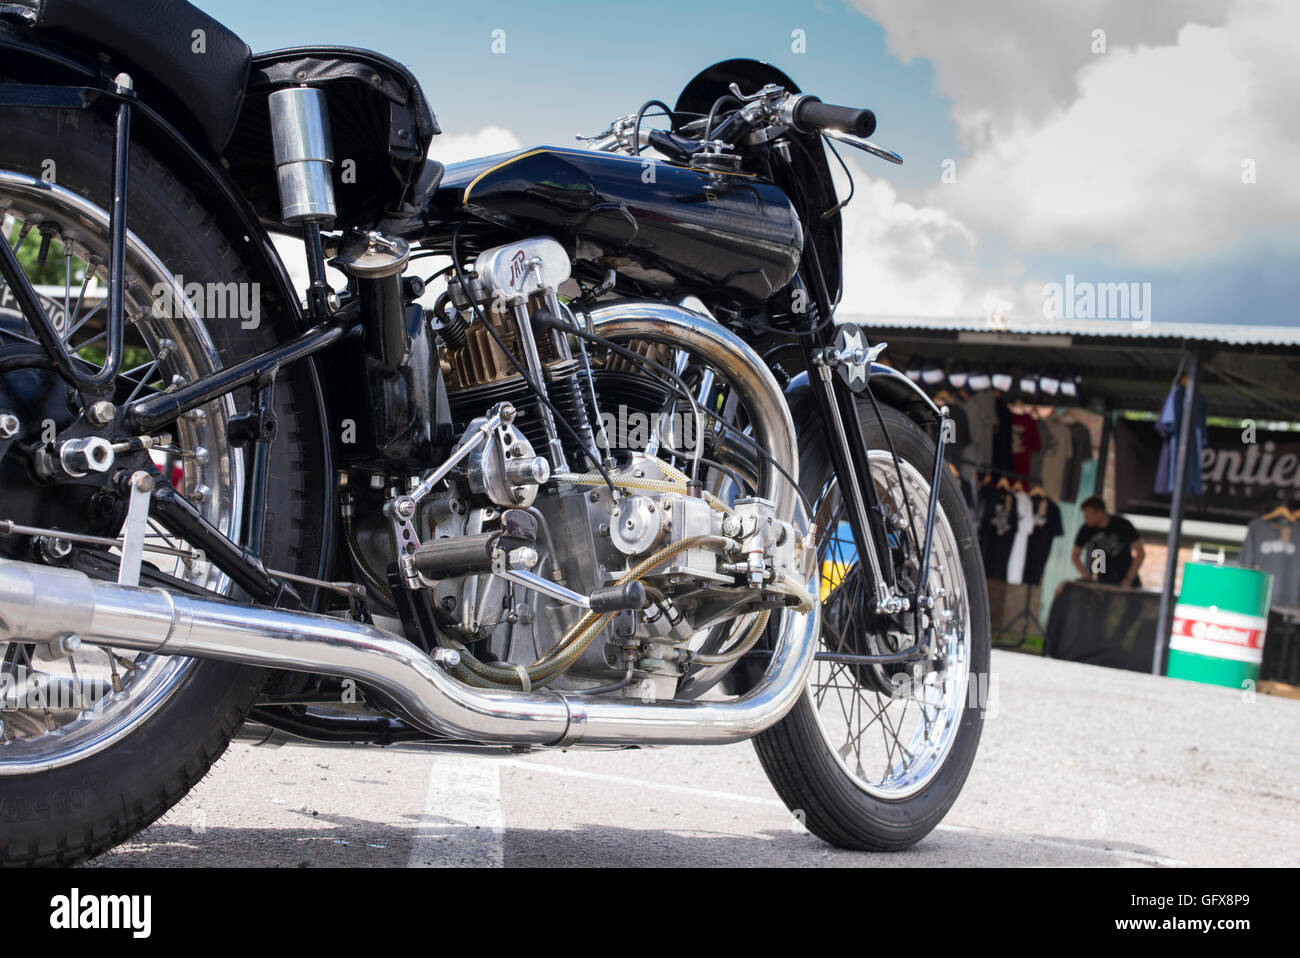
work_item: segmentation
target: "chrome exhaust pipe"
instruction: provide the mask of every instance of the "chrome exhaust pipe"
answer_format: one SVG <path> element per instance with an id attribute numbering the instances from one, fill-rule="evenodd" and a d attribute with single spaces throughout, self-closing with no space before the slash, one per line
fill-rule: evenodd
<path id="1" fill-rule="evenodd" d="M 755 400 L 746 407 L 754 418 L 752 425 L 756 437 L 797 480 L 799 457 L 794 425 L 784 395 L 773 374 L 761 357 L 737 335 L 703 315 L 685 308 L 657 302 L 622 300 L 596 306 L 587 313 L 597 334 L 609 338 L 624 338 L 676 347 L 687 345 L 726 373 L 735 390 Z M 757 495 L 775 503 L 778 516 L 787 519 L 793 517 L 796 506 L 796 493 L 784 476 L 764 459 L 759 464 Z"/>
<path id="2" fill-rule="evenodd" d="M 749 738 L 781 719 L 802 695 L 815 655 L 820 606 L 807 613 L 784 612 L 776 651 L 757 686 L 738 700 L 646 703 L 627 699 L 597 699 L 560 691 L 518 692 L 478 689 L 459 682 L 429 656 L 398 635 L 362 623 L 325 616 L 243 605 L 219 599 L 121 585 L 91 578 L 81 572 L 12 560 L 0 560 L 0 641 L 51 641 L 72 633 L 86 643 L 160 654 L 220 660 L 261 667 L 351 678 L 383 693 L 412 723 L 433 733 L 474 742 L 564 746 L 571 745 L 728 744 Z"/>

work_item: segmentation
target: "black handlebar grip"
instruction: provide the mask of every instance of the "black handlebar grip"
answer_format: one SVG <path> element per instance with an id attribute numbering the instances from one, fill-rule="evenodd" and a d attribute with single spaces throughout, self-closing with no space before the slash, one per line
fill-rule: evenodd
<path id="1" fill-rule="evenodd" d="M 796 126 L 807 132 L 829 129 L 837 129 L 863 138 L 871 136 L 876 127 L 876 117 L 870 109 L 858 109 L 822 103 L 814 97 L 809 96 L 800 100 L 796 105 L 793 112 L 793 119 Z"/>
<path id="2" fill-rule="evenodd" d="M 646 599 L 645 587 L 637 580 L 622 585 L 614 584 L 597 589 L 590 594 L 589 601 L 591 611 L 601 613 L 640 609 L 645 605 Z"/>

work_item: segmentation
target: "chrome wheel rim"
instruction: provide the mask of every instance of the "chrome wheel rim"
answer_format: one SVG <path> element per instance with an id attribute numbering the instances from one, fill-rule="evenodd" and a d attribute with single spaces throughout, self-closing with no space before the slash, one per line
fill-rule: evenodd
<path id="1" fill-rule="evenodd" d="M 859 789 L 880 800 L 904 800 L 923 790 L 938 775 L 949 755 L 965 710 L 970 668 L 969 601 L 956 538 L 943 508 L 936 512 L 928 590 L 934 599 L 934 608 L 923 616 L 922 636 L 945 657 L 944 670 L 906 676 L 902 666 L 888 666 L 894 689 L 891 695 L 865 685 L 860 668 L 818 660 L 810 677 L 807 693 L 823 739 L 840 767 Z M 851 588 L 858 562 L 842 550 L 846 542 L 851 551 L 854 542 L 842 515 L 836 482 L 832 476 L 817 500 L 818 527 L 823 529 L 820 553 L 823 582 L 823 626 L 820 650 L 864 653 L 894 651 L 911 643 L 910 635 L 890 645 L 863 648 L 859 641 L 837 637 L 837 624 L 851 629 L 853 619 L 836 621 L 838 590 Z M 929 493 L 929 480 L 905 459 L 897 462 L 886 450 L 870 450 L 872 478 L 881 502 L 891 514 L 906 515 L 901 489 L 906 487 L 917 529 L 914 542 L 923 535 L 924 509 Z"/>
<path id="2" fill-rule="evenodd" d="M 50 658 L 30 643 L 0 642 L 4 662 L 0 667 L 0 774 L 22 774 L 69 765 L 112 746 L 160 708 L 173 694 L 195 665 L 194 660 L 86 646 L 70 656 Z M 13 171 L 0 170 L 0 239 L 13 245 L 17 237 L 64 251 L 63 296 L 45 296 L 53 305 L 60 334 L 77 353 L 95 345 L 95 316 L 104 312 L 86 296 L 95 279 L 106 279 L 108 215 L 100 206 L 66 189 Z M 138 397 L 183 375 L 189 382 L 220 367 L 217 351 L 203 323 L 185 297 L 174 273 L 133 233 L 128 233 L 126 313 L 128 338 L 149 353 L 146 363 L 121 369 Z M 235 410 L 230 396 L 203 407 L 203 420 L 178 422 L 173 434 L 183 491 L 207 486 L 207 495 L 196 504 L 204 516 L 225 534 L 237 537 L 242 522 L 243 456 L 225 441 L 227 422 Z M 227 592 L 229 579 L 207 563 L 168 555 L 156 549 L 186 549 L 186 544 L 151 521 L 146 559 L 164 572 L 213 591 Z M 0 332 L 0 347 L 33 341 L 30 326 L 15 326 L 12 306 L 8 323 Z M 87 266 L 82 278 L 73 278 L 74 260 Z M 154 294 L 162 287 L 170 292 L 163 298 Z M 0 293 L 0 311 L 5 311 L 5 296 Z M 23 516 L 2 516 L 22 523 Z"/>

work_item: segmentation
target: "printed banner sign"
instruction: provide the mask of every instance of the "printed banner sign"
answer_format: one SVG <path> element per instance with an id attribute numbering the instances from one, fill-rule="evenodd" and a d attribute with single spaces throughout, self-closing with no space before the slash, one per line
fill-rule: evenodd
<path id="1" fill-rule="evenodd" d="M 1211 427 L 1200 465 L 1204 494 L 1186 497 L 1186 518 L 1242 524 L 1288 501 L 1300 501 L 1300 433 L 1255 431 L 1247 443 L 1241 429 Z M 1119 420 L 1115 428 L 1116 512 L 1168 516 L 1172 497 L 1154 492 L 1162 440 L 1151 422 Z"/>

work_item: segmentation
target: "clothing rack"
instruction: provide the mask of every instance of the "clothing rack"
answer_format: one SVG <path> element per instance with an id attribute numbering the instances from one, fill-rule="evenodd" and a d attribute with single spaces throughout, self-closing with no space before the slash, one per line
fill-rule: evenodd
<path id="1" fill-rule="evenodd" d="M 1013 479 L 1023 480 L 1033 484 L 1042 484 L 1042 477 L 1038 475 L 1021 473 L 992 466 L 980 464 L 966 459 L 958 459 L 958 466 L 970 466 L 977 472 L 993 474 Z"/>

